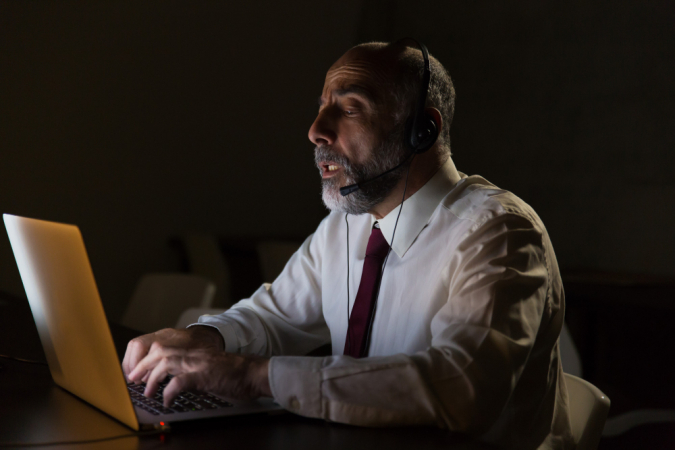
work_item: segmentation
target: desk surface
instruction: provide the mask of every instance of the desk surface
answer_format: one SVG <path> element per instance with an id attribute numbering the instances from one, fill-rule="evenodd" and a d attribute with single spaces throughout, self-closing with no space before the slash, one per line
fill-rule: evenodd
<path id="1" fill-rule="evenodd" d="M 474 449 L 493 448 L 469 440 L 464 436 L 431 427 L 365 428 L 329 423 L 288 413 L 273 416 L 261 415 L 211 419 L 175 424 L 169 433 L 162 435 L 136 436 L 94 443 L 77 445 L 76 449 L 146 449 L 159 447 L 168 449 L 191 448 L 211 448 L 217 446 L 269 449 L 355 449 L 370 448 L 409 449 L 413 448 Z M 10 442 L 33 443 L 90 440 L 123 435 L 132 432 L 128 428 L 53 384 L 47 365 L 30 364 L 0 357 L 0 445 Z M 0 292 L 0 354 L 33 360 L 46 361 L 26 299 L 17 298 Z M 133 330 L 112 324 L 111 329 L 120 356 L 122 356 L 128 340 L 137 334 Z M 49 446 L 50 449 L 73 448 L 65 446 Z"/>

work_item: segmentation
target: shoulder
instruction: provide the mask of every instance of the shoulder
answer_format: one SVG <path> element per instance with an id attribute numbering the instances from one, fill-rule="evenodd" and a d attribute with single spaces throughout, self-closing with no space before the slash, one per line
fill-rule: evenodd
<path id="1" fill-rule="evenodd" d="M 531 206 L 511 192 L 500 188 L 478 175 L 472 175 L 461 180 L 457 185 L 441 202 L 442 211 L 443 215 L 450 215 L 453 219 L 465 222 L 469 232 L 474 231 L 490 221 L 495 222 L 514 221 L 521 222 L 526 221 L 541 232 L 545 230 L 542 221 Z"/>

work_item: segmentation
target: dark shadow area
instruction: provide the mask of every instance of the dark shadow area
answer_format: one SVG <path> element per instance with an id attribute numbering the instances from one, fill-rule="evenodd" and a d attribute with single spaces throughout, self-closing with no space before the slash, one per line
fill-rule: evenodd
<path id="1" fill-rule="evenodd" d="M 416 36 L 447 67 L 457 90 L 456 112 L 451 134 L 454 161 L 461 172 L 480 175 L 529 202 L 546 224 L 557 254 L 567 296 L 567 324 L 581 355 L 585 377 L 612 398 L 611 416 L 637 408 L 674 408 L 672 328 L 675 320 L 675 112 L 675 6 L 672 1 L 556 2 L 550 0 L 500 1 L 384 0 L 245 2 L 157 0 L 77 1 L 0 0 L 0 212 L 77 224 L 81 228 L 108 318 L 119 322 L 138 279 L 145 273 L 193 270 L 179 237 L 199 233 L 215 237 L 231 280 L 226 297 L 235 300 L 250 295 L 268 276 L 257 244 L 270 239 L 300 243 L 326 215 L 307 131 L 315 116 L 326 70 L 343 52 L 358 42 Z M 642 433 L 650 434 L 655 449 L 673 435 L 672 424 L 648 426 L 600 444 L 605 449 L 649 447 Z M 25 296 L 7 237 L 0 237 L 0 290 Z M 43 358 L 40 347 L 30 343 L 21 349 L 28 358 Z M 11 334 L 0 329 L 7 352 L 15 349 Z"/>

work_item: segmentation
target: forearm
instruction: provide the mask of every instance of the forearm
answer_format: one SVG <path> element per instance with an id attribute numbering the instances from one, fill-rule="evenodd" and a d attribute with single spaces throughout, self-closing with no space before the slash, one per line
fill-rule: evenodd
<path id="1" fill-rule="evenodd" d="M 472 342 L 480 343 L 475 349 L 460 345 L 436 347 L 410 355 L 400 354 L 388 356 L 358 359 L 342 356 L 319 358 L 297 357 L 275 357 L 270 360 L 269 381 L 274 398 L 286 408 L 301 415 L 363 426 L 432 425 L 457 431 L 479 433 L 487 430 L 499 415 L 512 392 L 528 351 L 517 348 L 500 334 L 488 329 L 478 330 L 471 326 L 471 331 L 483 335 Z"/>
<path id="2" fill-rule="evenodd" d="M 223 338 L 226 352 L 269 357 L 275 355 L 303 355 L 331 341 L 330 335 L 323 313 L 321 282 L 321 247 L 313 235 L 308 237 L 299 249 L 290 259 L 282 272 L 272 284 L 265 284 L 255 291 L 250 298 L 242 300 L 222 314 L 213 316 L 202 316 L 199 320 L 200 324 L 207 324 L 218 328 Z"/>
<path id="3" fill-rule="evenodd" d="M 306 308 L 301 311 L 281 310 L 279 306 L 280 301 L 274 294 L 274 286 L 265 285 L 258 289 L 251 298 L 241 301 L 221 315 L 200 317 L 199 324 L 218 328 L 224 340 L 224 351 L 231 353 L 248 354 L 269 357 L 276 355 L 302 355 L 330 341 L 330 335 L 322 316 L 320 302 L 305 302 Z M 304 302 L 294 302 L 294 307 L 298 306 Z"/>
<path id="4" fill-rule="evenodd" d="M 270 360 L 270 386 L 275 399 L 287 409 L 298 414 L 338 422 L 364 426 L 383 426 L 431 424 L 446 427 L 443 415 L 411 357 L 404 355 L 393 355 L 386 357 L 369 358 L 358 360 L 342 356 L 320 358 L 300 357 L 275 357 Z"/>

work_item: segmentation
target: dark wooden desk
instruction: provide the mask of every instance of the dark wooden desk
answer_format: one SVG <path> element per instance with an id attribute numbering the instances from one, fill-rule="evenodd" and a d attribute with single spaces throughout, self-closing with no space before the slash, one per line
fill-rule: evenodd
<path id="1" fill-rule="evenodd" d="M 171 432 L 163 435 L 137 436 L 94 443 L 76 445 L 76 449 L 136 449 L 165 448 L 169 449 L 196 448 L 313 449 L 418 449 L 485 449 L 494 448 L 470 440 L 463 436 L 430 427 L 390 428 L 360 428 L 300 417 L 289 413 L 272 416 L 261 415 L 214 419 L 175 424 Z M 105 438 L 131 433 L 128 428 L 58 387 L 53 383 L 47 366 L 0 358 L 0 445 L 9 442 L 29 443 L 74 441 Z M 46 361 L 26 299 L 17 298 L 0 292 L 0 354 L 33 360 Z M 111 329 L 121 358 L 129 339 L 138 334 L 128 328 L 112 325 Z M 52 449 L 74 448 L 62 445 L 48 447 Z"/>

